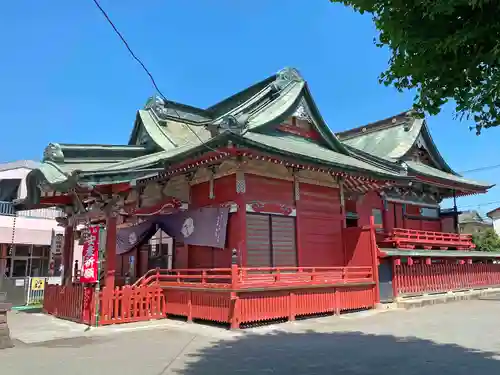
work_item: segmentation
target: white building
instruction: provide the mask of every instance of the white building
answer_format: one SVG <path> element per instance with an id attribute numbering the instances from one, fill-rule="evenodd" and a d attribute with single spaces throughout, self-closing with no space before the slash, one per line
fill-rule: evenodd
<path id="1" fill-rule="evenodd" d="M 27 197 L 26 177 L 29 172 L 38 166 L 37 162 L 26 160 L 8 163 L 0 164 L 0 277 L 6 277 L 10 278 L 48 276 L 54 270 L 57 274 L 58 268 L 58 255 L 62 241 L 63 229 L 57 225 L 55 218 L 64 215 L 60 209 L 50 208 L 22 211 L 15 211 L 13 201 Z"/>
<path id="2" fill-rule="evenodd" d="M 500 207 L 497 208 L 487 213 L 487 216 L 491 219 L 493 223 L 493 227 L 495 231 L 499 236 L 500 234 Z"/>

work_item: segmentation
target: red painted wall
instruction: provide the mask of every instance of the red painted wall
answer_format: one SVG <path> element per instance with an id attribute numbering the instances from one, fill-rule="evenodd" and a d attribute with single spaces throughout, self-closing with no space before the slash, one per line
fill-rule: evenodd
<path id="1" fill-rule="evenodd" d="M 358 201 L 356 206 L 358 215 L 359 215 L 358 224 L 359 227 L 370 225 L 370 218 L 372 215 L 372 209 L 377 208 L 383 211 L 383 202 L 379 195 L 375 192 L 370 192 L 366 194 Z"/>
<path id="2" fill-rule="evenodd" d="M 239 228 L 239 212 L 235 213 L 230 213 L 227 230 L 226 248 L 222 249 L 202 246 L 188 246 L 187 253 L 185 248 L 176 248 L 176 254 L 179 260 L 175 262 L 175 268 L 230 268 L 231 262 L 232 248 L 238 248 L 241 235 Z M 231 175 L 214 180 L 214 198 L 210 200 L 210 186 L 209 182 L 198 184 L 191 187 L 191 201 L 190 208 L 197 208 L 207 206 L 216 205 L 229 202 L 235 202 L 239 199 L 236 193 L 236 175 Z"/>
<path id="3" fill-rule="evenodd" d="M 294 203 L 294 191 L 293 182 L 284 180 L 274 179 L 256 175 L 246 174 L 245 177 L 246 185 L 245 202 L 257 201 L 271 203 L 279 203 L 293 205 Z"/>
<path id="4" fill-rule="evenodd" d="M 298 254 L 299 266 L 340 266 L 344 265 L 344 248 L 342 240 L 343 218 L 340 207 L 340 194 L 339 189 L 300 183 L 300 198 L 296 206 L 297 210 Z"/>
<path id="5" fill-rule="evenodd" d="M 371 235 L 370 230 L 357 227 L 353 227 L 351 228 L 344 228 L 343 235 L 345 243 L 345 266 L 373 266 L 373 257 Z"/>
<path id="6" fill-rule="evenodd" d="M 441 220 L 431 220 L 420 217 L 420 207 L 413 205 L 406 205 L 406 215 L 403 215 L 403 204 L 400 203 L 388 202 L 387 207 L 387 212 L 383 212 L 384 207 L 382 198 L 375 192 L 370 192 L 363 197 L 356 205 L 357 212 L 359 216 L 358 226 L 369 225 L 370 216 L 372 215 L 372 209 L 377 208 L 382 210 L 384 222 L 384 231 L 389 232 L 394 228 L 400 228 L 442 232 Z"/>
<path id="7" fill-rule="evenodd" d="M 456 231 L 454 217 L 452 216 L 441 217 L 441 227 L 443 232 L 451 233 L 455 233 Z"/>
<path id="8" fill-rule="evenodd" d="M 420 216 L 420 207 L 412 205 L 406 205 L 406 215 L 407 213 L 406 221 L 406 227 L 404 228 L 411 229 L 421 230 L 428 231 L 432 231 L 441 232 L 441 222 L 439 219 L 435 220 L 430 220 Z"/>
<path id="9" fill-rule="evenodd" d="M 210 200 L 209 191 L 210 185 L 208 181 L 191 187 L 191 197 L 190 208 L 197 208 L 215 204 L 228 202 L 236 200 L 236 179 L 235 174 L 214 180 L 214 198 Z"/>

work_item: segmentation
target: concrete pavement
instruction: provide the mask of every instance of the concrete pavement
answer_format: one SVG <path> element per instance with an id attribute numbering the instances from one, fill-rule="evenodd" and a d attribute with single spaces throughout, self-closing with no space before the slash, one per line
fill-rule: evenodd
<path id="1" fill-rule="evenodd" d="M 500 315 L 500 300 L 495 298 L 473 301 L 467 301 L 412 310 L 398 310 L 381 313 L 366 313 L 353 316 L 323 318 L 254 329 L 233 333 L 214 328 L 180 323 L 125 331 L 117 331 L 29 344 L 19 344 L 16 348 L 0 351 L 0 371 L 10 375 L 33 374 L 45 375 L 62 374 L 82 375 L 87 373 L 156 375 L 169 374 L 200 375 L 251 374 L 345 374 L 354 375 L 375 374 L 408 375 L 415 374 L 438 375 L 500 374 L 500 337 L 497 320 Z"/>

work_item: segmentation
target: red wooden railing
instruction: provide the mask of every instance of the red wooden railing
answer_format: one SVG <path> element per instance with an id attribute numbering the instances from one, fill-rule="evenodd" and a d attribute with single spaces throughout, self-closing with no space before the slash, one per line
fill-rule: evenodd
<path id="1" fill-rule="evenodd" d="M 135 322 L 165 317 L 165 298 L 162 289 L 154 286 L 143 286 L 135 288 L 130 286 L 120 287 L 110 290 L 105 287 L 99 294 L 99 304 L 96 303 L 94 287 L 87 287 L 82 284 L 74 284 L 66 286 L 52 285 L 46 285 L 43 306 L 43 311 L 48 314 L 53 315 L 59 318 L 92 325 L 96 325 L 96 318 L 98 326 L 118 323 Z M 99 314 L 95 314 L 96 308 L 100 309 Z"/>
<path id="2" fill-rule="evenodd" d="M 372 266 L 336 267 L 313 267 L 247 268 L 234 265 L 226 269 L 151 270 L 135 284 L 139 287 L 150 285 L 163 288 L 166 299 L 166 314 L 185 316 L 188 320 L 197 319 L 228 323 L 234 328 L 246 323 L 279 319 L 293 320 L 298 316 L 303 316 L 331 312 L 338 313 L 349 310 L 373 307 L 377 298 Z"/>
<path id="3" fill-rule="evenodd" d="M 57 285 L 51 285 L 46 283 L 44 293 L 43 307 L 42 309 L 45 313 L 76 322 L 83 322 L 83 306 L 85 291 L 86 288 L 81 284 L 77 284 L 65 286 Z"/>
<path id="4" fill-rule="evenodd" d="M 104 287 L 100 295 L 100 310 L 99 325 L 104 325 L 160 319 L 166 316 L 165 299 L 162 289 L 157 287 L 144 285 L 139 287 L 123 286 L 111 290 Z"/>
<path id="5" fill-rule="evenodd" d="M 411 249 L 421 247 L 419 248 L 429 249 L 438 248 L 444 250 L 451 248 L 462 250 L 472 249 L 476 247 L 472 242 L 472 236 L 467 234 L 460 234 L 441 232 L 437 232 L 398 228 L 394 228 L 383 241 L 380 241 L 381 245 L 388 244 L 395 247 Z"/>
<path id="6" fill-rule="evenodd" d="M 229 290 L 243 289 L 260 287 L 267 288 L 290 286 L 309 286 L 339 283 L 373 282 L 373 268 L 368 266 L 332 267 L 269 267 L 251 268 L 234 266 L 230 268 L 208 269 L 178 269 L 174 270 L 156 269 L 149 271 L 134 284 L 134 286 L 147 285 L 159 285 L 163 287 L 180 287 L 207 288 Z"/>
<path id="7" fill-rule="evenodd" d="M 422 263 L 413 265 L 403 264 L 395 266 L 394 283 L 394 289 L 398 296 L 423 294 L 428 293 L 437 293 L 458 290 L 466 290 L 496 286 L 500 286 L 500 264 L 485 264 L 481 263 L 465 264 L 451 264 L 447 263 L 435 264 L 426 264 Z"/>

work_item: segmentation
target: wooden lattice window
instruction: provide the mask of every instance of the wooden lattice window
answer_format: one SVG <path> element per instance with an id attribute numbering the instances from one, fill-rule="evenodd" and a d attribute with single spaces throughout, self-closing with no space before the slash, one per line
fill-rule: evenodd
<path id="1" fill-rule="evenodd" d="M 274 215 L 252 214 L 248 213 L 247 218 L 247 267 L 295 267 L 297 264 L 295 218 L 291 217 Z"/>

